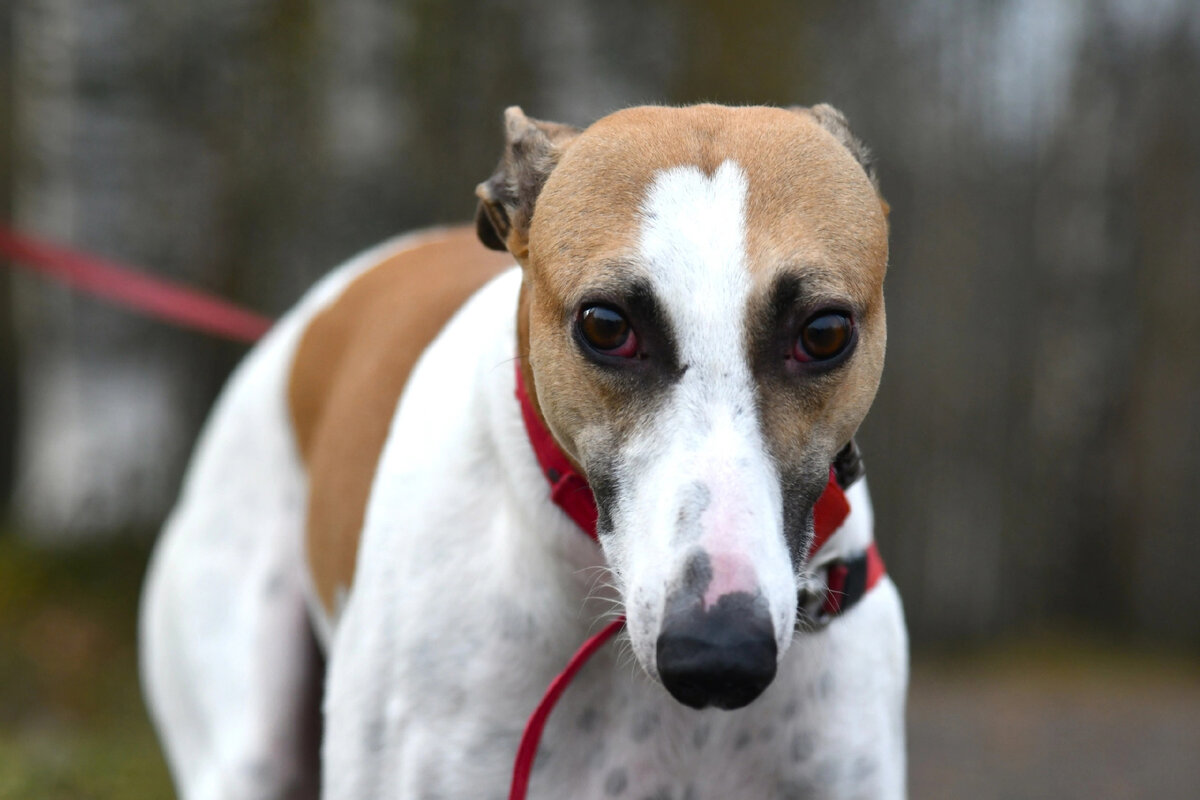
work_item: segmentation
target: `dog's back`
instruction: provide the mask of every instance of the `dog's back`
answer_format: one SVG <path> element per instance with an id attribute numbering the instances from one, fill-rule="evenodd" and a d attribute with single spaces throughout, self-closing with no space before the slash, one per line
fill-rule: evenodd
<path id="1" fill-rule="evenodd" d="M 344 596 L 352 581 L 359 534 L 377 462 L 402 390 L 418 358 L 450 317 L 482 284 L 513 263 L 511 256 L 484 249 L 473 230 L 465 227 L 446 231 L 392 254 L 354 279 L 335 300 L 312 319 L 299 342 L 289 377 L 288 406 L 299 450 L 309 478 L 306 530 L 307 554 L 322 618 L 327 620 L 336 613 L 339 596 Z"/>
<path id="2" fill-rule="evenodd" d="M 412 234 L 373 249 L 339 267 L 307 294 L 248 356 L 227 385 L 198 444 L 180 500 L 167 525 L 148 572 L 142 615 L 142 673 L 150 709 L 161 731 L 177 785 L 192 798 L 260 797 L 269 788 L 283 787 L 301 797 L 316 795 L 323 650 L 331 633 L 331 620 L 352 579 L 358 538 L 376 462 L 408 376 L 421 353 L 464 300 L 513 260 L 482 247 L 472 229 L 463 227 Z M 209 674 L 196 674 L 206 664 L 221 664 Z"/>

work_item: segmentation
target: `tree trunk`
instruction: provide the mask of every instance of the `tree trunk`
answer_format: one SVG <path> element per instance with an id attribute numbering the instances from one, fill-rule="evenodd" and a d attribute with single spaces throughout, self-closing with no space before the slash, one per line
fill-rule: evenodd
<path id="1" fill-rule="evenodd" d="M 13 480 L 17 426 L 16 407 L 16 349 L 12 316 L 11 287 L 10 275 L 0 259 L 0 520 L 5 519 Z M 0 9 L 0 221 L 6 222 L 12 218 L 12 191 L 13 71 L 13 41 L 12 36 L 13 6 L 5 3 Z"/>

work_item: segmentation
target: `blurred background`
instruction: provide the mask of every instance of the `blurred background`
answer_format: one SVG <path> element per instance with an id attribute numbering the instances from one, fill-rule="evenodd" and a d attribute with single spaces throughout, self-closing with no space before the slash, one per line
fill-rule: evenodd
<path id="1" fill-rule="evenodd" d="M 1200 797 L 1200 206 L 1200 5 L 1193 0 L 993 0 L 989 1 L 585 0 L 5 0 L 0 5 L 0 217 L 27 231 L 203 288 L 276 316 L 322 273 L 359 249 L 411 227 L 471 218 L 474 185 L 489 174 L 500 152 L 500 111 L 514 102 L 536 117 L 582 125 L 622 106 L 649 102 L 834 103 L 875 151 L 892 221 L 888 362 L 878 400 L 860 436 L 876 505 L 880 546 L 905 599 L 915 662 L 909 720 L 913 798 Z M 143 320 L 25 274 L 0 271 L 0 798 L 166 797 L 169 784 L 135 686 L 136 590 L 150 543 L 173 499 L 198 425 L 243 347 Z"/>

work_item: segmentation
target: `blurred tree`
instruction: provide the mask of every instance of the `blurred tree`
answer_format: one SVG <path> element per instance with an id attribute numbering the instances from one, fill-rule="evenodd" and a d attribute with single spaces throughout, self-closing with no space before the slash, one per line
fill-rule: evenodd
<path id="1" fill-rule="evenodd" d="M 807 2 L 781 2 L 777 0 L 746 0 L 736 4 L 710 1 L 696 2 L 681 0 L 670 5 L 676 32 L 671 71 L 667 85 L 668 95 L 673 102 L 713 102 L 731 104 L 769 104 L 786 106 L 800 104 L 805 96 L 806 80 L 815 65 L 811 61 L 816 51 L 810 40 L 812 21 L 828 3 L 820 0 Z"/>
<path id="2" fill-rule="evenodd" d="M 236 158 L 221 138 L 221 121 L 233 110 L 221 105 L 237 95 L 231 87 L 255 76 L 241 71 L 221 48 L 268 25 L 245 8 L 221 10 L 223 3 L 79 2 L 72 0 L 29 0 L 16 6 L 14 64 L 17 114 L 15 204 L 17 222 L 23 227 L 104 255 L 153 266 L 167 274 L 220 291 L 234 289 L 221 265 L 229 253 L 224 228 L 233 209 L 224 179 Z M 20 477 L 15 501 L 24 525 L 53 538 L 141 528 L 158 520 L 172 495 L 195 429 L 205 410 L 215 372 L 223 370 L 221 346 L 126 316 L 65 291 L 24 279 L 17 285 L 16 306 L 21 357 Z M 255 117 L 245 114 L 241 121 L 252 127 Z"/>
<path id="3" fill-rule="evenodd" d="M 6 514 L 11 488 L 15 457 L 16 419 L 16 370 L 9 274 L 0 268 L 0 520 Z M 12 156 L 13 105 L 12 100 L 12 28 L 13 8 L 7 4 L 0 8 L 0 220 L 11 220 L 12 176 L 11 160 Z"/>
<path id="4" fill-rule="evenodd" d="M 883 388 L 864 432 L 884 547 L 918 637 L 981 636 L 1016 625 L 1073 620 L 1113 630 L 1152 630 L 1195 641 L 1200 633 L 1200 586 L 1187 575 L 1200 554 L 1195 532 L 1199 360 L 1195 356 L 1198 263 L 1194 225 L 1200 181 L 1200 131 L 1193 102 L 1200 76 L 1200 6 L 1180 0 L 1086 4 L 1010 0 L 1000 3 L 845 6 L 825 20 L 821 41 L 831 42 L 820 83 L 882 153 L 881 176 L 893 210 L 893 265 L 888 284 L 890 347 Z"/>
<path id="5" fill-rule="evenodd" d="M 1134 318 L 1122 364 L 1109 363 L 1111 371 L 1124 373 L 1128 386 L 1119 417 L 1114 422 L 1115 490 L 1121 492 L 1125 504 L 1115 521 L 1122 536 L 1114 552 L 1123 565 L 1122 604 L 1137 629 L 1200 641 L 1200 583 L 1194 576 L 1200 559 L 1200 490 L 1200 240 L 1200 105 L 1192 100 L 1200 96 L 1200 12 L 1193 8 L 1190 27 L 1185 19 L 1167 19 L 1161 40 L 1127 42 L 1118 52 L 1130 74 L 1125 80 L 1122 111 L 1136 122 L 1136 151 L 1126 163 L 1128 172 L 1121 212 L 1130 235 L 1128 254 L 1133 265 L 1128 294 L 1120 298 L 1120 315 Z"/>

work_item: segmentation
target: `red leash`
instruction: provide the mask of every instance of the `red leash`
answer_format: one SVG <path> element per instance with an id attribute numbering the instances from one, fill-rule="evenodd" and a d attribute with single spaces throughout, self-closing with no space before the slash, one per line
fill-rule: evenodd
<path id="1" fill-rule="evenodd" d="M 577 673 L 594 653 L 598 650 L 624 626 L 626 617 L 622 616 L 607 625 L 598 633 L 589 638 L 572 657 L 565 668 L 552 682 L 528 721 L 522 737 L 514 764 L 512 782 L 510 790 L 510 800 L 521 800 L 525 798 L 531 771 L 545 723 L 557 702 Z"/>
<path id="2" fill-rule="evenodd" d="M 84 292 L 104 298 L 152 317 L 223 338 L 249 343 L 258 340 L 272 326 L 270 319 L 238 307 L 213 295 L 158 279 L 123 265 L 64 248 L 18 233 L 0 223 L 0 254 L 28 267 L 31 271 L 54 278 Z"/>

